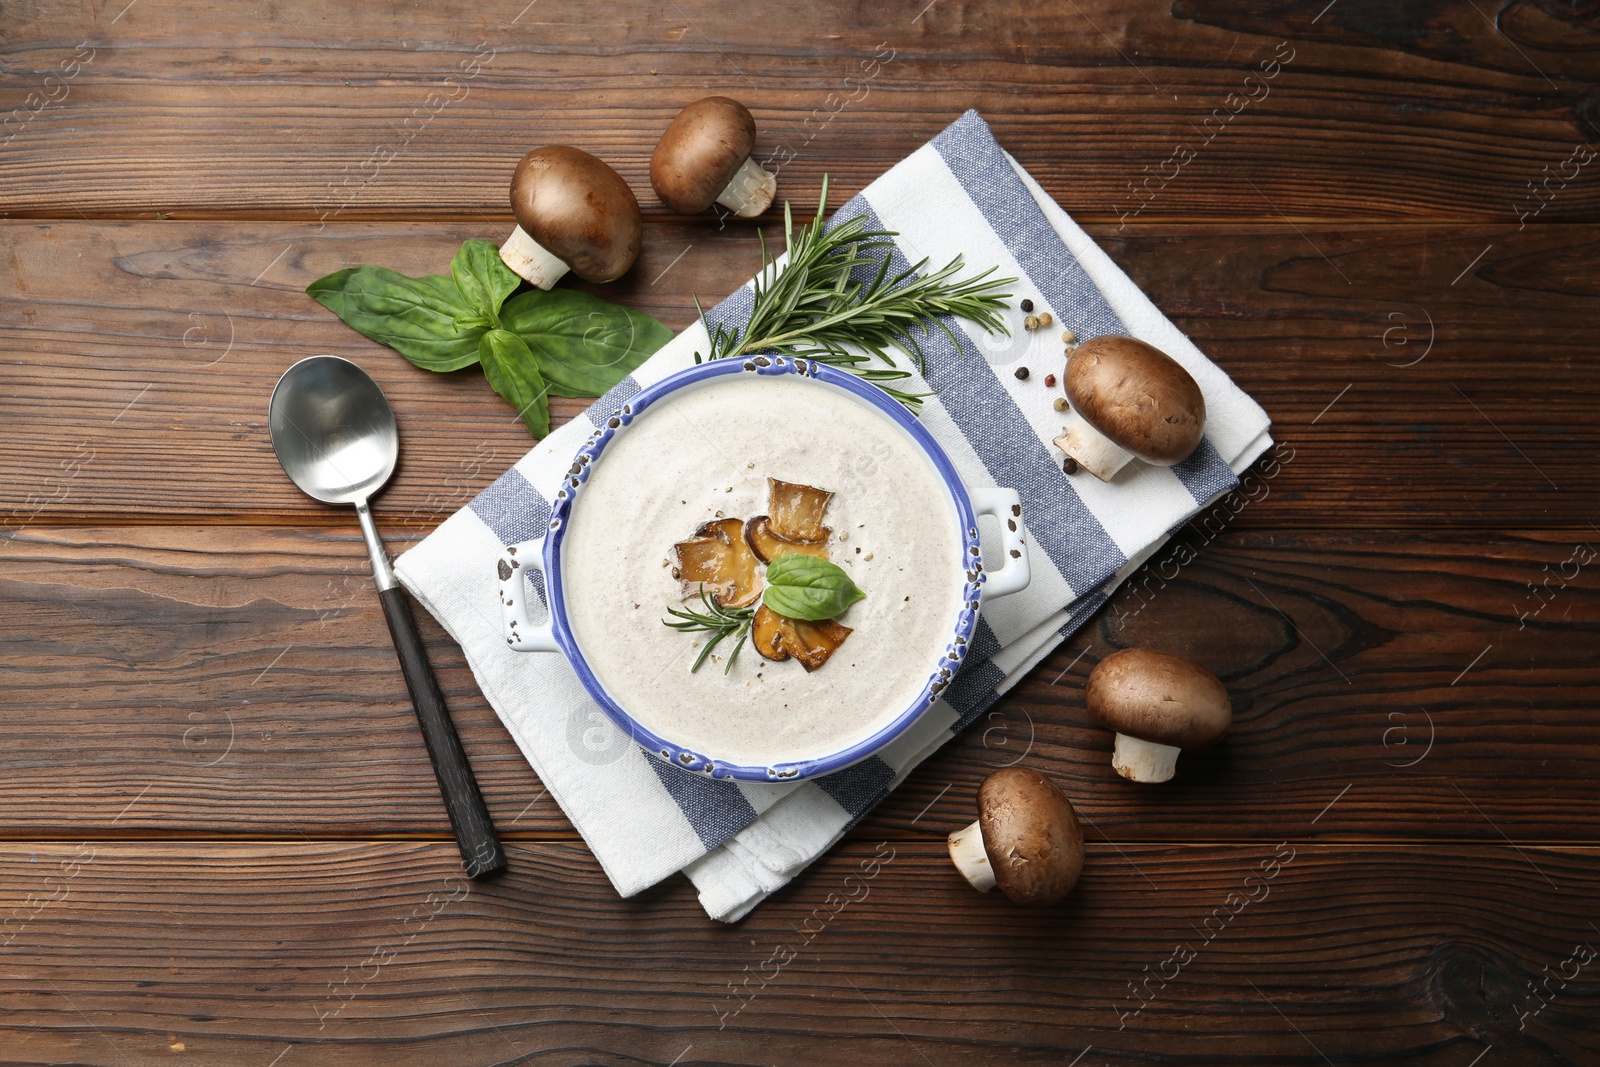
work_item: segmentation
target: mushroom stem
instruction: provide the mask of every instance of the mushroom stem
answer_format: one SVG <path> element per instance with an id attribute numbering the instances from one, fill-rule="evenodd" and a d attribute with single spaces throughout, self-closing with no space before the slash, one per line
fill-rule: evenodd
<path id="1" fill-rule="evenodd" d="M 981 892 L 989 892 L 996 884 L 996 877 L 987 855 L 979 821 L 975 821 L 966 827 L 949 835 L 948 840 L 948 849 L 954 865 L 973 887 Z"/>
<path id="2" fill-rule="evenodd" d="M 1074 410 L 1069 415 L 1061 435 L 1053 440 L 1057 447 L 1100 480 L 1109 481 L 1133 458 L 1133 454 L 1119 446 L 1097 430 Z"/>
<path id="3" fill-rule="evenodd" d="M 742 218 L 757 217 L 768 208 L 774 199 L 777 186 L 776 176 L 763 168 L 752 158 L 747 158 L 715 200 Z"/>
<path id="4" fill-rule="evenodd" d="M 1118 732 L 1115 737 L 1112 765 L 1119 775 L 1132 781 L 1144 783 L 1158 783 L 1168 781 L 1174 776 L 1176 761 L 1181 749 L 1177 747 L 1146 741 Z"/>
<path id="5" fill-rule="evenodd" d="M 567 263 L 552 254 L 532 238 L 522 227 L 518 226 L 500 248 L 500 258 L 510 269 L 533 285 L 547 291 L 570 269 Z"/>

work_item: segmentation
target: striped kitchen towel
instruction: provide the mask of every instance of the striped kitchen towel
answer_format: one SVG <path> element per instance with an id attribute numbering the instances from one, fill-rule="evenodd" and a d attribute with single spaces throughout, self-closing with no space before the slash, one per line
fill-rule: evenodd
<path id="1" fill-rule="evenodd" d="M 967 485 L 1017 488 L 1034 545 L 1033 580 L 1027 591 L 984 605 L 981 626 L 956 681 L 916 725 L 880 754 L 825 778 L 789 784 L 733 782 L 675 768 L 631 743 L 591 701 L 562 657 L 510 651 L 502 635 L 496 566 L 505 546 L 540 536 L 574 452 L 592 431 L 639 389 L 689 365 L 708 340 L 702 324 L 687 329 L 572 423 L 551 433 L 473 501 L 397 561 L 398 577 L 460 643 L 483 691 L 549 791 L 584 838 L 621 895 L 631 895 L 681 870 L 693 881 L 708 915 L 736 921 L 825 851 L 941 745 L 974 720 L 1100 607 L 1118 583 L 1155 552 L 1175 529 L 1237 484 L 1237 476 L 1271 444 L 1267 414 L 1196 348 L 1003 150 L 977 112 L 969 112 L 838 210 L 835 220 L 866 214 L 874 227 L 897 231 L 894 270 L 925 259 L 936 267 L 961 254 L 970 273 L 987 268 L 1021 279 L 1011 290 L 1055 316 L 1053 327 L 1001 338 L 954 323 L 955 342 L 938 330 L 927 337 L 922 421 L 946 449 Z M 1111 484 L 1063 474 L 1051 441 L 1062 429 L 1052 390 L 1013 374 L 1024 364 L 1038 374 L 1061 364 L 1063 326 L 1083 337 L 1121 333 L 1144 339 L 1184 364 L 1200 384 L 1209 411 L 1205 439 L 1192 458 L 1169 470 L 1134 462 Z M 708 313 L 712 323 L 744 324 L 753 294 L 747 284 Z"/>

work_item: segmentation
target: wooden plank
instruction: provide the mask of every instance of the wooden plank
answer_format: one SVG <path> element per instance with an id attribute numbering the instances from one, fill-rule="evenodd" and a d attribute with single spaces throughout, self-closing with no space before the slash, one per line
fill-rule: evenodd
<path id="1" fill-rule="evenodd" d="M 762 127 L 758 151 L 784 164 L 785 190 L 807 198 L 826 171 L 853 193 L 971 106 L 984 110 L 1007 145 L 1071 211 L 1095 218 L 1319 218 L 1596 219 L 1600 195 L 1581 146 L 1595 142 L 1593 31 L 1580 16 L 1524 4 L 1496 26 L 1472 2 L 1442 4 L 1425 16 L 1386 16 L 1356 9 L 1254 12 L 1208 2 L 1165 11 L 1160 5 L 978 2 L 766 5 L 758 19 L 733 0 L 687 4 L 655 0 L 600 22 L 571 5 L 432 5 L 427 12 L 364 6 L 334 15 L 308 0 L 287 0 L 240 12 L 223 29 L 203 2 L 126 9 L 114 0 L 85 11 L 80 3 L 8 4 L 0 114 L 7 116 L 0 211 L 37 217 L 144 215 L 316 218 L 506 217 L 504 186 L 513 162 L 535 142 L 574 142 L 610 159 L 656 212 L 646 177 L 649 152 L 677 107 L 710 91 L 736 94 L 752 107 Z"/>
<path id="2" fill-rule="evenodd" d="M 1275 481 L 1272 498 L 1238 518 L 1255 529 L 1326 526 L 1333 498 L 1340 525 L 1495 527 L 1512 515 L 1520 526 L 1585 528 L 1600 481 L 1593 458 L 1600 441 L 1591 412 L 1600 398 L 1600 366 L 1588 357 L 1600 294 L 1590 270 L 1600 236 L 1594 227 L 1379 226 L 1323 229 L 1278 224 L 1258 226 L 1095 227 L 1093 233 L 1163 309 L 1266 407 L 1296 457 Z M 374 370 L 397 407 L 405 440 L 403 467 L 380 503 L 380 515 L 417 529 L 462 503 L 530 446 L 521 424 L 474 370 L 443 376 L 425 373 L 349 330 L 301 292 L 306 282 L 341 267 L 370 261 L 414 273 L 442 270 L 463 238 L 498 234 L 492 225 L 340 224 L 318 234 L 284 223 L 0 223 L 8 256 L 0 259 L 0 523 L 214 521 L 285 522 L 343 528 L 349 517 L 304 498 L 282 475 L 269 449 L 264 406 L 277 375 L 296 359 L 325 351 L 356 358 Z M 750 229 L 649 226 L 641 264 L 606 294 L 681 327 L 693 319 L 693 293 L 714 301 L 754 273 L 760 254 Z M 576 415 L 583 402 L 562 401 L 559 415 Z M 172 477 L 172 459 L 186 457 L 185 477 Z"/>
<path id="3" fill-rule="evenodd" d="M 1306 845 L 1286 826 L 1284 840 L 1247 846 L 1090 845 L 1084 877 L 1066 905 L 1029 913 L 964 885 L 937 843 L 855 842 L 835 851 L 737 927 L 707 921 L 686 882 L 619 903 L 588 856 L 565 844 L 514 848 L 511 872 L 495 884 L 461 883 L 450 845 L 357 841 L 309 844 L 75 841 L 0 850 L 9 924 L 0 1033 L 10 1063 L 132 1067 L 171 1062 L 177 1053 L 212 1064 L 503 1063 L 880 1063 L 1069 1064 L 1119 1064 L 1211 1061 L 1238 1064 L 1393 1062 L 1459 1067 L 1490 1048 L 1501 1063 L 1593 1063 L 1600 1054 L 1593 961 L 1592 901 L 1600 888 L 1596 850 L 1447 845 L 1413 848 Z"/>
<path id="4" fill-rule="evenodd" d="M 1097 830 L 1115 840 L 1266 840 L 1291 821 L 1328 840 L 1429 838 L 1480 841 L 1600 841 L 1600 726 L 1593 715 L 1600 594 L 1594 563 L 1600 540 L 1545 533 L 1492 535 L 1385 531 L 1249 534 L 1197 531 L 1185 536 L 1004 701 L 915 774 L 859 832 L 869 835 L 945 834 L 969 821 L 978 781 L 995 768 L 1024 759 L 1058 779 Z M 30 838 L 72 835 L 446 835 L 448 830 L 355 535 L 267 528 L 29 529 L 0 544 L 0 816 L 5 835 Z M 1166 648 L 1205 662 L 1230 685 L 1237 718 L 1226 744 L 1184 756 L 1171 786 L 1138 789 L 1110 771 L 1111 736 L 1082 712 L 1081 681 L 1110 649 L 1134 643 Z M 458 648 L 424 616 L 430 653 L 499 826 L 512 838 L 572 832 L 475 687 Z M 574 746 L 590 723 L 580 715 L 571 725 Z"/>

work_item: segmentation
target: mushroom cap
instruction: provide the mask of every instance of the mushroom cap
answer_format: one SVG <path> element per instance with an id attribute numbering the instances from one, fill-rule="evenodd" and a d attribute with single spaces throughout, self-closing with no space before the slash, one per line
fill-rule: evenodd
<path id="1" fill-rule="evenodd" d="M 1034 770 L 1010 766 L 991 774 L 978 789 L 979 822 L 986 852 L 998 887 L 1014 902 L 1028 906 L 1048 906 L 1064 898 L 1078 882 L 1084 862 L 1083 834 L 1073 807 L 1053 781 Z"/>
<path id="2" fill-rule="evenodd" d="M 592 282 L 610 282 L 627 271 L 637 258 L 642 234 L 642 221 L 638 202 L 625 181 L 610 166 L 589 153 L 570 146 L 550 145 L 530 150 L 517 165 L 510 187 L 510 202 L 519 226 L 541 246 L 567 264 L 579 277 Z"/>
<path id="3" fill-rule="evenodd" d="M 1206 414 L 1204 398 L 1196 382 L 1184 367 L 1154 346 L 1130 337 L 1106 335 L 1079 344 L 1067 361 L 1062 383 L 1072 408 L 1089 424 L 1120 447 L 1151 464 L 1170 466 L 1187 459 L 1202 438 Z"/>
<path id="4" fill-rule="evenodd" d="M 1116 651 L 1099 662 L 1091 672 L 1085 687 L 1086 708 L 1094 718 L 1117 732 L 1140 740 L 1186 749 L 1205 747 L 1223 738 L 1231 724 L 1231 701 L 1222 683 L 1208 670 L 1182 657 L 1144 648 L 1129 648 Z"/>
<path id="5" fill-rule="evenodd" d="M 691 214 L 704 211 L 718 198 L 752 151 L 756 130 L 755 121 L 745 106 L 729 97 L 710 96 L 691 103 L 680 112 L 664 132 L 651 158 L 650 182 L 663 203 L 676 212 Z"/>

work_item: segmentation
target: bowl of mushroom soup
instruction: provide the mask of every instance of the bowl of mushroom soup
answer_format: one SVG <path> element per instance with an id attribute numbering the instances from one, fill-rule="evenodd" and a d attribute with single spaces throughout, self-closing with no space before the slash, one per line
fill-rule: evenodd
<path id="1" fill-rule="evenodd" d="M 499 563 L 501 610 L 509 650 L 564 655 L 584 689 L 613 721 L 653 757 L 717 778 L 780 782 L 832 773 L 877 753 L 929 714 L 955 715 L 938 701 L 966 659 L 984 602 L 1025 588 L 1031 576 L 1019 495 L 1012 489 L 966 486 L 940 444 L 902 405 L 879 388 L 848 373 L 801 358 L 758 356 L 698 364 L 643 389 L 606 418 L 575 454 L 542 537 L 508 548 Z M 979 516 L 993 516 L 988 566 L 980 540 Z"/>

